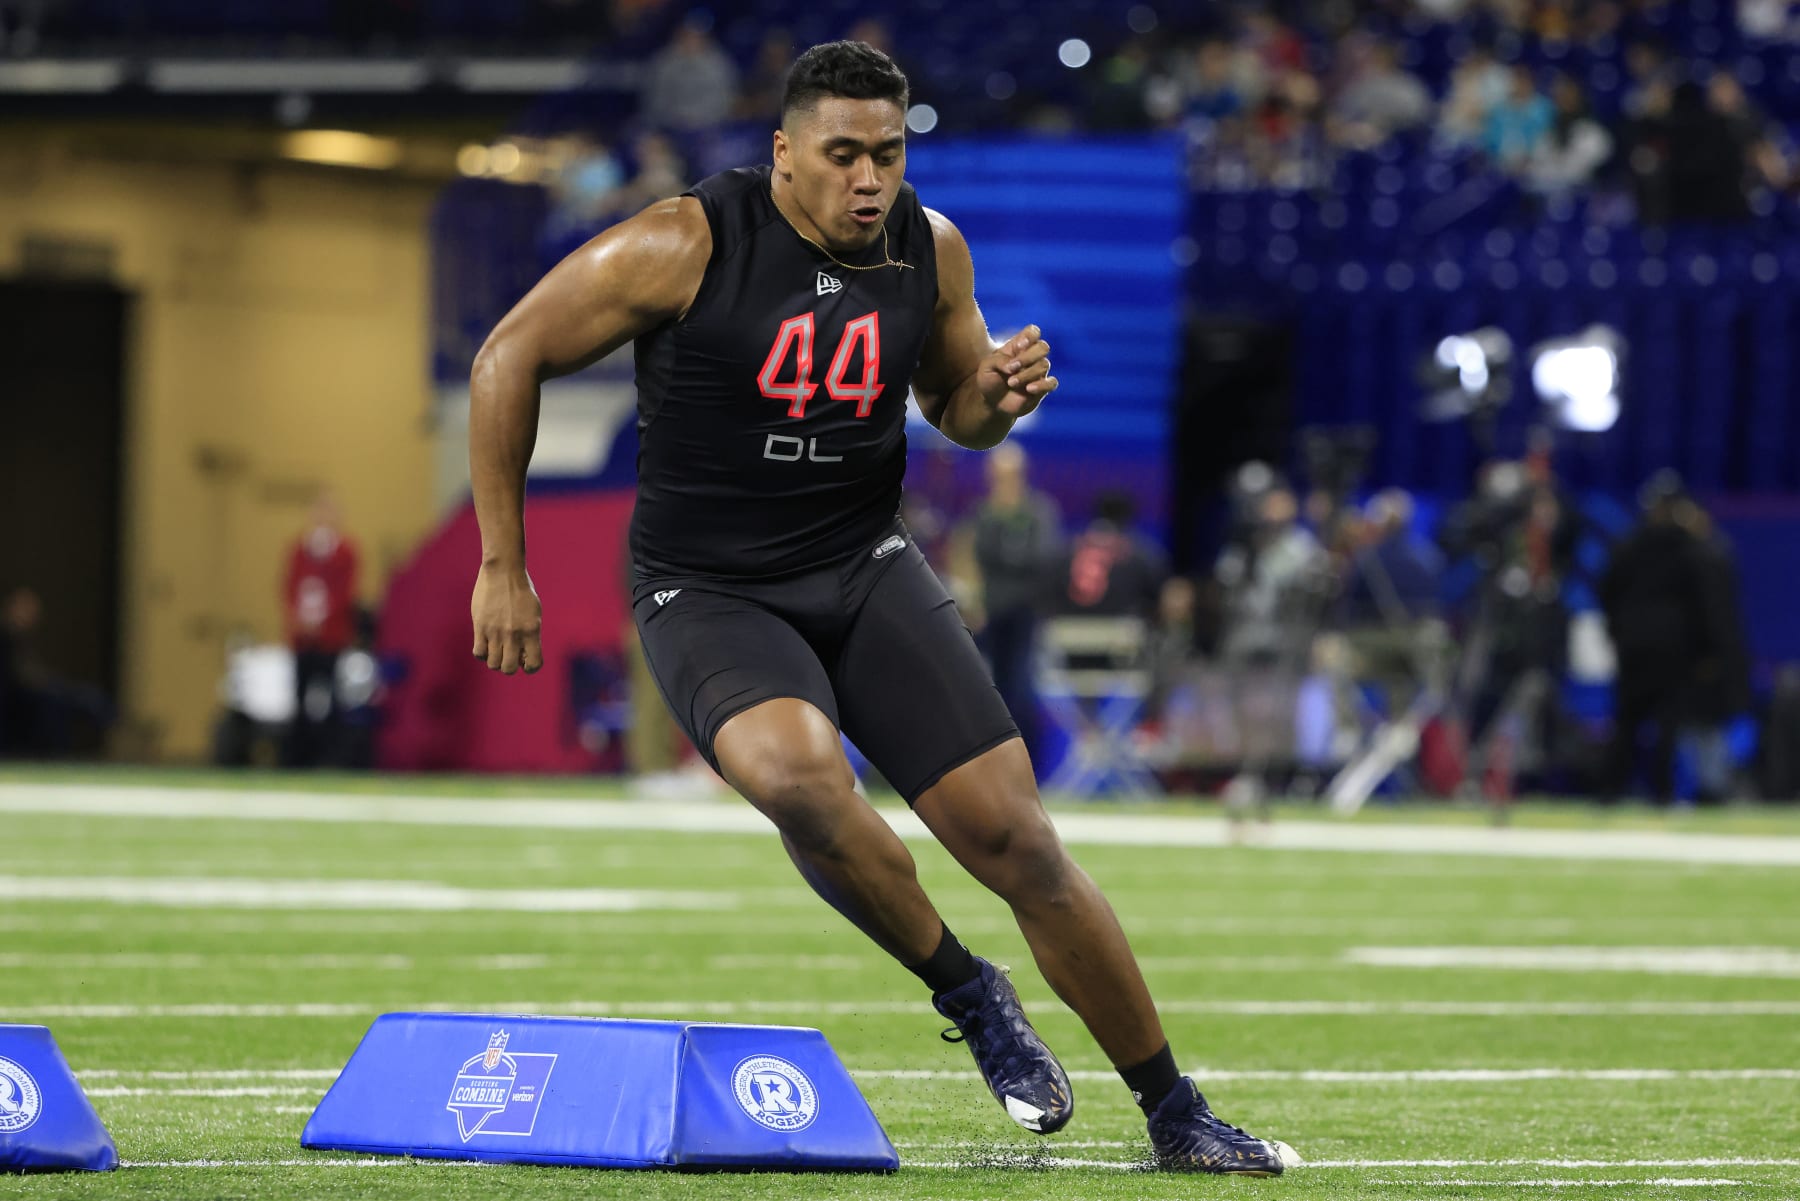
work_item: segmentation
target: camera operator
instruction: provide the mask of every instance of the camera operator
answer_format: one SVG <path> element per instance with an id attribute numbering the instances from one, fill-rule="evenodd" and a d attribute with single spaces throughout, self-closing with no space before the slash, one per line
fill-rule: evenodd
<path id="1" fill-rule="evenodd" d="M 1519 764 L 1515 751 L 1534 737 L 1547 760 L 1558 758 L 1552 745 L 1555 687 L 1567 661 L 1568 616 L 1562 584 L 1573 569 L 1580 531 L 1573 509 L 1561 498 L 1548 465 L 1548 446 L 1540 436 L 1525 461 L 1495 460 L 1483 466 L 1475 495 L 1451 513 L 1439 540 L 1452 560 L 1472 557 L 1480 574 L 1465 632 L 1456 692 L 1467 708 L 1472 755 L 1471 776 L 1487 775 L 1488 786 L 1497 796 L 1510 790 L 1510 777 Z"/>

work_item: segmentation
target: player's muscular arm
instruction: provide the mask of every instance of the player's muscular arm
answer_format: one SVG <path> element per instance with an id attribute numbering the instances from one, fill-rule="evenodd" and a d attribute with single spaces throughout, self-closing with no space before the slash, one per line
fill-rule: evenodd
<path id="1" fill-rule="evenodd" d="M 581 369 L 665 321 L 683 315 L 698 291 L 712 247 L 708 225 L 697 199 L 679 198 L 662 202 L 596 237 L 553 269 L 498 324 L 476 357 L 471 375 L 470 460 L 472 490 L 482 541 L 482 562 L 473 600 L 474 654 L 502 672 L 535 671 L 542 663 L 538 633 L 542 613 L 525 568 L 524 502 L 526 471 L 536 439 L 542 381 Z"/>
<path id="2" fill-rule="evenodd" d="M 1017 419 L 1032 411 L 1059 383 L 1050 373 L 1049 346 L 1036 326 L 1029 326 L 1003 344 L 994 344 L 974 298 L 972 264 L 967 244 L 958 230 L 942 215 L 926 209 L 934 232 L 939 293 L 933 326 L 914 376 L 913 391 L 926 418 L 951 440 L 969 449 L 988 449 L 1003 440 Z"/>

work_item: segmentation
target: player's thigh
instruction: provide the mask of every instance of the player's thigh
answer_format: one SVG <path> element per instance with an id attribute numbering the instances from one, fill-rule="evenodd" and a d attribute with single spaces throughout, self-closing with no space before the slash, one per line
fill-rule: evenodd
<path id="1" fill-rule="evenodd" d="M 721 728 L 734 717 L 774 698 L 797 698 L 818 709 L 834 726 L 838 716 L 830 680 L 815 651 L 787 621 L 748 598 L 684 587 L 677 590 L 646 591 L 634 602 L 634 613 L 649 670 L 676 721 L 715 770 L 719 769 L 715 744 Z"/>
<path id="2" fill-rule="evenodd" d="M 900 559 L 882 573 L 857 614 L 831 672 L 844 732 L 909 804 L 948 773 L 1020 734 L 950 596 L 915 546 L 908 546 Z"/>

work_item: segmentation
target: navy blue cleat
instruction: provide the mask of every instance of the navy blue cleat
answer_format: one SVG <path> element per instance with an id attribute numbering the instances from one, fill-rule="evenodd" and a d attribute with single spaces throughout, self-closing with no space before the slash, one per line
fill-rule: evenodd
<path id="1" fill-rule="evenodd" d="M 1002 971 L 978 956 L 981 973 L 975 980 L 934 998 L 936 1009 L 955 1026 L 943 1032 L 944 1041 L 967 1044 L 989 1088 L 1015 1123 L 1031 1132 L 1051 1134 L 1065 1127 L 1073 1113 L 1072 1094 L 1067 1074 L 1025 1017 L 1016 991 Z"/>
<path id="2" fill-rule="evenodd" d="M 1288 1166 L 1300 1164 L 1299 1156 L 1282 1142 L 1258 1138 L 1216 1117 L 1193 1081 L 1185 1076 L 1148 1119 L 1148 1129 L 1158 1169 L 1253 1176 L 1278 1176 Z"/>

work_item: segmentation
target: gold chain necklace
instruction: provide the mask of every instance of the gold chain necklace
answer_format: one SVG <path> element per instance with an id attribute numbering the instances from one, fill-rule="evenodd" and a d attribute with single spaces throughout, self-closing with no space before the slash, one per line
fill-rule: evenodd
<path id="1" fill-rule="evenodd" d="M 864 271 L 892 267 L 903 269 L 914 269 L 912 264 L 892 259 L 889 252 L 888 233 L 885 220 L 882 229 L 884 262 L 863 266 L 845 263 L 820 244 L 802 233 L 780 208 L 774 194 L 773 179 L 771 174 L 769 195 L 773 206 L 784 221 L 796 235 L 841 268 L 852 271 Z"/>

